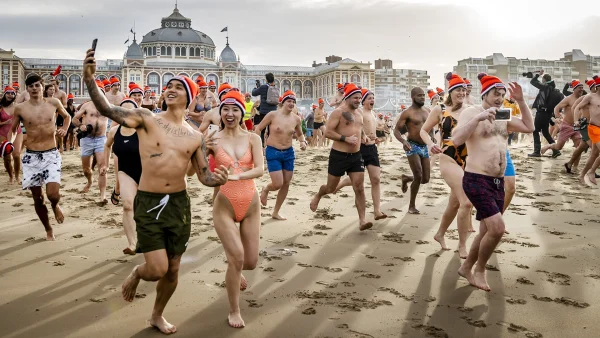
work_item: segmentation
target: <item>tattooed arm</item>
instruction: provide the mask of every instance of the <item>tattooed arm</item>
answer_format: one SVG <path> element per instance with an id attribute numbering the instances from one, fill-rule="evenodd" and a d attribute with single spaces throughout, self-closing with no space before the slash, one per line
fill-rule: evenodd
<path id="1" fill-rule="evenodd" d="M 192 164 L 197 174 L 198 178 L 203 185 L 211 187 L 215 187 L 223 185 L 227 182 L 228 173 L 226 168 L 222 166 L 215 169 L 214 174 L 209 170 L 207 156 L 207 147 L 204 136 L 200 134 L 201 140 L 201 145 L 196 151 L 192 157 Z"/>
<path id="2" fill-rule="evenodd" d="M 105 96 L 96 85 L 95 81 L 96 61 L 94 55 L 96 51 L 88 50 L 83 66 L 84 81 L 90 96 L 95 106 L 100 114 L 107 117 L 116 122 L 126 127 L 133 128 L 143 128 L 145 118 L 153 117 L 152 112 L 144 108 L 130 109 L 111 105 Z"/>

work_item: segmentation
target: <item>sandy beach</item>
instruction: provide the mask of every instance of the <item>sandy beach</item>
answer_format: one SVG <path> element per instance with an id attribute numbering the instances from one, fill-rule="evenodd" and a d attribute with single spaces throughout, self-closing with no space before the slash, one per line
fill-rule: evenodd
<path id="1" fill-rule="evenodd" d="M 441 251 L 433 238 L 450 191 L 434 167 L 430 184 L 423 186 L 416 204 L 422 215 L 407 215 L 409 195 L 401 192 L 400 174 L 411 174 L 404 152 L 397 142 L 380 149 L 382 168 L 382 210 L 392 217 L 376 223 L 371 231 L 359 232 L 351 187 L 321 201 L 317 214 L 309 211 L 310 198 L 326 180 L 328 149 L 297 150 L 296 170 L 292 188 L 282 210 L 288 221 L 273 221 L 270 216 L 276 194 L 270 194 L 268 208 L 263 207 L 259 265 L 256 270 L 244 272 L 250 286 L 241 296 L 241 311 L 247 326 L 236 330 L 227 325 L 228 302 L 224 286 L 225 254 L 211 223 L 211 188 L 202 186 L 196 177 L 189 178 L 188 192 L 192 198 L 193 222 L 190 243 L 182 260 L 179 285 L 165 311 L 165 317 L 178 328 L 178 337 L 600 337 L 600 231 L 598 188 L 583 188 L 574 175 L 565 175 L 563 164 L 571 156 L 572 144 L 568 144 L 559 158 L 528 159 L 530 144 L 510 148 L 517 172 L 517 193 L 505 217 L 508 232 L 490 261 L 487 277 L 493 292 L 478 291 L 457 275 L 460 260 L 454 251 Z M 63 154 L 62 206 L 66 219 L 60 226 L 51 218 L 57 240 L 46 243 L 43 228 L 35 213 L 30 192 L 10 185 L 3 169 L 0 180 L 0 337 L 159 337 L 164 335 L 146 325 L 155 297 L 155 283 L 141 282 L 134 303 L 126 303 L 121 297 L 121 284 L 134 266 L 143 262 L 143 255 L 126 256 L 121 253 L 126 244 L 121 222 L 122 208 L 111 205 L 99 206 L 97 184 L 86 194 L 79 193 L 85 182 L 78 152 Z M 445 241 L 454 249 L 459 241 L 455 221 Z M 270 177 L 266 174 L 256 182 L 260 190 Z M 115 178 L 110 168 L 108 196 Z M 369 181 L 366 174 L 367 201 L 371 201 Z M 368 218 L 372 220 L 372 205 L 368 203 Z M 580 169 L 588 157 L 584 153 Z"/>

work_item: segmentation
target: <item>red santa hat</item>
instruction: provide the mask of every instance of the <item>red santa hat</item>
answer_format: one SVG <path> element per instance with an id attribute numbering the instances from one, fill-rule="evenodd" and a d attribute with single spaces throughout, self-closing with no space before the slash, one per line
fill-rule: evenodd
<path id="1" fill-rule="evenodd" d="M 12 85 L 13 88 L 20 89 L 20 86 L 18 82 L 13 82 Z"/>
<path id="2" fill-rule="evenodd" d="M 111 86 L 111 82 L 107 79 L 103 79 L 102 82 L 103 84 L 105 89 L 108 88 L 112 87 Z"/>
<path id="3" fill-rule="evenodd" d="M 237 90 L 228 90 L 223 97 L 219 106 L 219 112 L 220 114 L 223 107 L 223 106 L 228 105 L 234 105 L 238 107 L 242 113 L 245 112 L 245 104 L 244 99 L 241 93 Z M 239 124 L 243 123 L 243 119 L 241 119 Z"/>
<path id="4" fill-rule="evenodd" d="M 193 99 L 197 96 L 198 92 L 198 88 L 196 84 L 195 84 L 193 80 L 186 76 L 179 75 L 179 76 L 174 77 L 170 80 L 167 83 L 167 87 L 171 81 L 178 81 L 182 83 L 183 84 L 187 94 L 187 103 L 186 107 L 190 105 Z"/>
<path id="5" fill-rule="evenodd" d="M 210 80 L 208 84 L 210 88 L 216 88 L 216 85 L 214 81 L 212 80 Z"/>
<path id="6" fill-rule="evenodd" d="M 444 90 L 438 87 L 436 87 L 436 92 L 437 90 L 438 95 L 443 96 L 444 92 Z"/>
<path id="7" fill-rule="evenodd" d="M 428 95 L 431 101 L 432 100 L 435 96 L 439 96 L 433 89 L 429 89 L 428 91 Z"/>
<path id="8" fill-rule="evenodd" d="M 103 93 L 105 92 L 105 87 L 103 83 L 104 82 L 98 79 L 96 79 L 95 82 L 96 84 Z"/>
<path id="9" fill-rule="evenodd" d="M 202 79 L 199 81 L 197 81 L 197 86 L 198 84 L 199 89 L 203 89 L 208 88 L 208 87 L 207 83 L 203 80 Z"/>
<path id="10" fill-rule="evenodd" d="M 368 96 L 368 95 L 373 94 L 374 96 L 374 93 L 369 90 L 365 88 L 362 88 L 361 91 L 362 96 L 361 99 L 361 105 L 365 104 L 364 103 L 364 102 Z"/>
<path id="11" fill-rule="evenodd" d="M 229 83 L 225 82 L 219 86 L 218 93 L 219 100 L 221 100 L 221 97 L 230 91 L 231 91 L 232 87 Z M 212 80 L 209 82 L 209 86 L 211 86 L 210 83 L 213 83 L 213 87 L 214 86 L 214 82 Z"/>
<path id="12" fill-rule="evenodd" d="M 144 92 L 140 86 L 134 83 L 129 85 L 129 96 L 131 96 L 136 93 L 138 93 L 144 95 Z"/>
<path id="13" fill-rule="evenodd" d="M 120 106 L 124 106 L 122 105 L 126 103 L 131 103 L 134 107 L 135 108 L 139 108 L 138 104 L 132 99 L 128 97 L 125 97 L 120 104 Z"/>
<path id="14" fill-rule="evenodd" d="M 119 79 L 115 76 L 113 76 L 115 75 L 111 76 L 109 80 L 111 84 L 111 85 L 120 84 L 120 83 Z"/>
<path id="15" fill-rule="evenodd" d="M 591 89 L 595 87 L 595 83 L 594 79 L 589 79 L 591 80 L 586 80 L 586 86 L 587 84 L 590 89 Z"/>
<path id="16" fill-rule="evenodd" d="M 16 90 L 12 87 L 10 86 L 6 86 L 4 89 L 4 94 L 11 93 L 16 94 Z"/>
<path id="17" fill-rule="evenodd" d="M 361 91 L 354 83 L 350 83 L 344 86 L 344 94 L 343 99 L 345 100 L 351 96 L 357 93 L 361 93 Z"/>
<path id="18" fill-rule="evenodd" d="M 67 97 L 68 100 L 74 100 L 74 95 L 71 93 L 69 93 Z"/>
<path id="19" fill-rule="evenodd" d="M 321 104 L 325 102 L 323 98 L 319 98 L 318 101 L 319 104 Z"/>
<path id="20" fill-rule="evenodd" d="M 295 103 L 296 101 L 296 96 L 294 92 L 290 90 L 289 90 L 285 92 L 284 92 L 281 98 L 281 103 L 284 103 L 286 100 L 290 99 L 294 100 Z"/>
<path id="21" fill-rule="evenodd" d="M 457 88 L 463 87 L 461 88 L 466 88 L 466 83 L 463 78 L 456 74 L 450 72 L 446 74 L 446 79 L 449 83 L 448 93 Z"/>

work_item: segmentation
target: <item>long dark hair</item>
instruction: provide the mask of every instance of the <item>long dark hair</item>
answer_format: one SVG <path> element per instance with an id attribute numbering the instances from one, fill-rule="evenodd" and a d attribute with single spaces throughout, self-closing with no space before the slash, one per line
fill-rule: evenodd
<path id="1" fill-rule="evenodd" d="M 5 93 L 0 100 L 0 106 L 5 107 L 7 107 L 11 105 L 16 99 L 16 94 L 12 101 L 9 101 Z"/>
<path id="2" fill-rule="evenodd" d="M 47 92 L 49 88 L 53 88 L 54 86 L 50 84 L 46 84 L 48 85 L 45 85 L 44 90 L 43 97 L 47 98 L 48 96 Z"/>

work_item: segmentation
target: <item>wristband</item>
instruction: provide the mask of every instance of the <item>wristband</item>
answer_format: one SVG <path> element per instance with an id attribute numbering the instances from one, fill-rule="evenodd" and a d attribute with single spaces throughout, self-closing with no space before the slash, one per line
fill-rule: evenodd
<path id="1" fill-rule="evenodd" d="M 346 136 L 342 135 L 341 134 L 340 140 L 341 142 L 345 142 Z"/>

